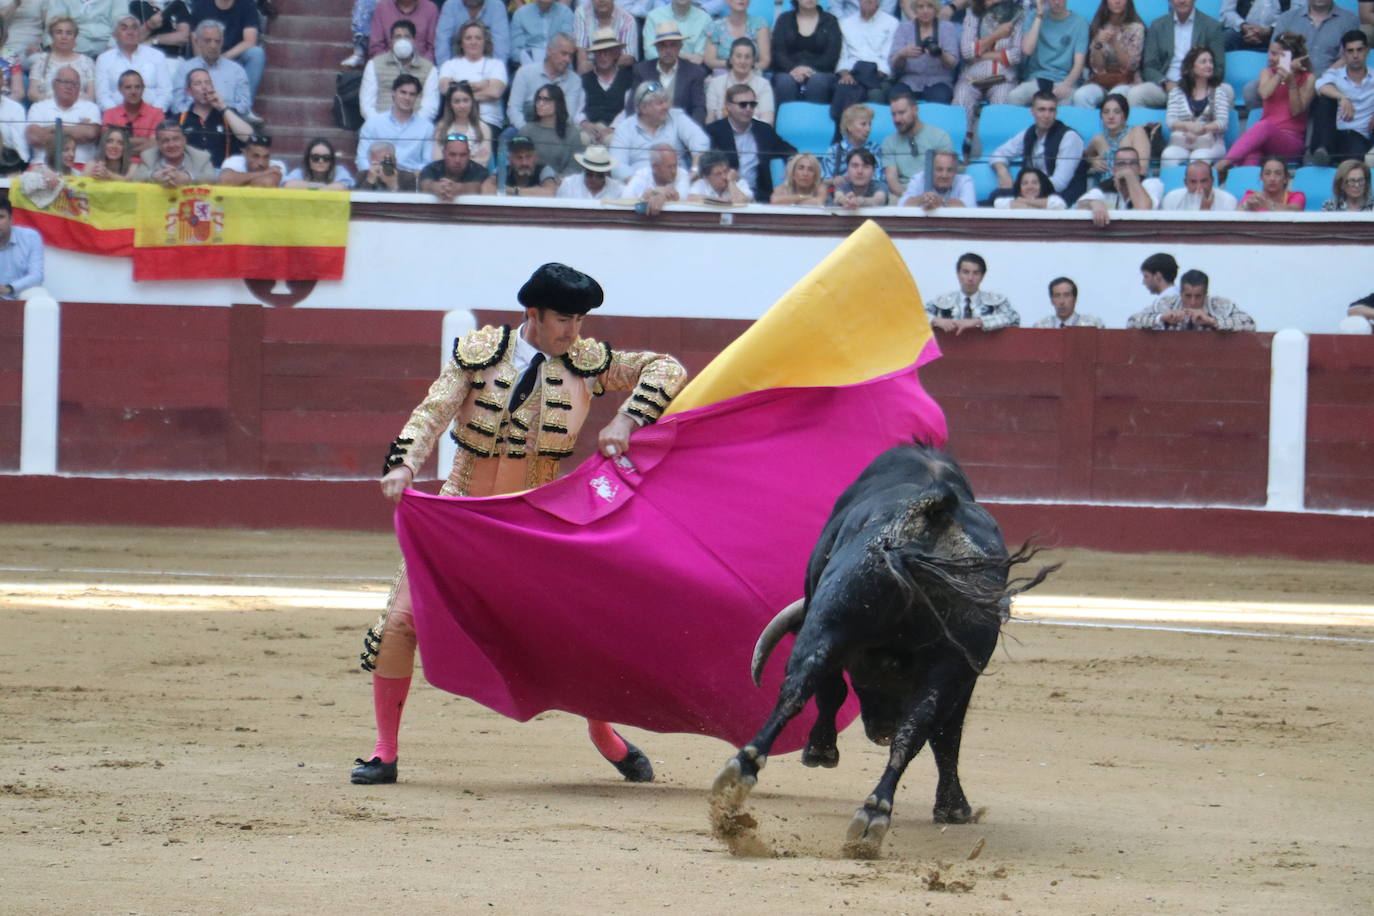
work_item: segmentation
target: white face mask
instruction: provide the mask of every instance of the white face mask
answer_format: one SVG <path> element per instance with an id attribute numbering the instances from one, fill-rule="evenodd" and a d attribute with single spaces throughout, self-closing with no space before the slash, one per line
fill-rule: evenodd
<path id="1" fill-rule="evenodd" d="M 393 52 L 398 59 L 406 60 L 412 57 L 414 50 L 414 44 L 409 38 L 401 38 L 394 42 L 393 47 Z"/>

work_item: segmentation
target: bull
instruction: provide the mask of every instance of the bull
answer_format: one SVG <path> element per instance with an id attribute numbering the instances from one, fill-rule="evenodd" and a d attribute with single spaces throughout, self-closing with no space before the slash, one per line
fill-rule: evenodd
<path id="1" fill-rule="evenodd" d="M 1032 577 L 1009 580 L 1009 571 L 1036 554 L 1027 544 L 1010 556 L 996 522 L 975 500 L 967 478 L 955 462 L 937 449 L 916 444 L 893 448 L 879 455 L 839 497 L 809 560 L 803 597 L 778 613 L 758 638 L 752 661 L 752 678 L 757 686 L 768 656 L 787 632 L 796 636 L 776 705 L 757 735 L 731 758 L 713 782 L 711 805 L 716 835 L 728 839 L 740 821 L 742 806 L 782 729 L 815 696 L 818 714 L 801 757 L 806 767 L 838 765 L 836 714 L 848 696 L 845 673 L 858 699 L 867 738 L 891 749 L 883 776 L 848 825 L 846 851 L 853 855 L 876 855 L 890 825 L 895 791 L 907 765 L 928 742 L 939 770 L 933 812 L 935 823 L 968 824 L 974 815 L 959 781 L 958 762 L 963 722 L 975 683 L 989 661 L 1010 608 L 1010 596 L 1039 584 L 1055 567 L 1042 568 Z"/>

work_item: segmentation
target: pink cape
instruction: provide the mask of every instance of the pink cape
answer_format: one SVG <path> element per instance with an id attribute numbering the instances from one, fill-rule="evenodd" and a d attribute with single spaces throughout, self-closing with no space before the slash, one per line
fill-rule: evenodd
<path id="1" fill-rule="evenodd" d="M 424 675 L 432 684 L 522 721 L 552 708 L 656 731 L 699 733 L 742 746 L 756 733 L 775 703 L 790 641 L 779 647 L 758 690 L 748 677 L 753 646 L 763 627 L 779 610 L 802 595 L 807 559 L 837 496 L 880 451 L 914 438 L 942 446 L 947 436 L 943 414 L 919 383 L 915 368 L 938 353 L 932 343 L 913 367 L 844 387 L 780 388 L 751 392 L 668 417 L 635 433 L 630 450 L 633 470 L 598 454 L 556 482 L 523 493 L 482 498 L 446 498 L 408 491 L 396 511 L 396 527 L 408 569 Z M 815 713 L 794 719 L 773 750 L 779 754 L 802 747 Z M 842 728 L 858 714 L 852 695 L 839 717 Z"/>

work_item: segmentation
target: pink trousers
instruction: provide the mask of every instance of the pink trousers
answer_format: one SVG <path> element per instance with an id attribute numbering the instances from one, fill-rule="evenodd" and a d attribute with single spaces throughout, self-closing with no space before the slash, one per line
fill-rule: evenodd
<path id="1" fill-rule="evenodd" d="M 1305 150 L 1305 134 L 1278 127 L 1273 120 L 1262 119 L 1242 134 L 1224 157 L 1233 164 L 1249 166 L 1259 165 L 1264 155 L 1277 155 L 1286 158 L 1300 158 Z"/>

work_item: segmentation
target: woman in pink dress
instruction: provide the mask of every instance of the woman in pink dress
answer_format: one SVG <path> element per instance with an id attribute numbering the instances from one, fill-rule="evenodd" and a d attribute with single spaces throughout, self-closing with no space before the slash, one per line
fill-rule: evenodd
<path id="1" fill-rule="evenodd" d="M 1226 154 L 1216 165 L 1219 180 L 1224 180 L 1226 172 L 1235 164 L 1250 166 L 1259 164 L 1264 155 L 1276 155 L 1288 160 L 1300 160 L 1304 151 L 1309 109 L 1315 94 L 1315 82 L 1309 69 L 1305 38 L 1297 33 L 1287 33 L 1277 38 L 1269 47 L 1267 67 L 1262 69 L 1259 79 L 1259 94 L 1262 100 L 1262 118 L 1241 135 Z"/>
<path id="2" fill-rule="evenodd" d="M 1290 177 L 1285 160 L 1279 156 L 1266 156 L 1263 161 L 1260 174 L 1261 186 L 1259 190 L 1248 190 L 1240 202 L 1240 209 L 1252 212 L 1265 211 L 1300 211 L 1305 209 L 1306 201 L 1305 193 L 1298 191 L 1291 191 L 1289 187 Z"/>

